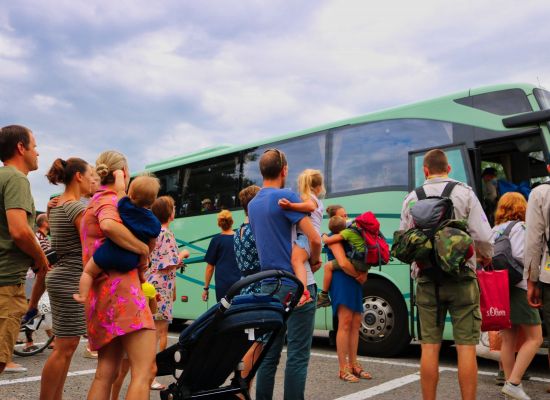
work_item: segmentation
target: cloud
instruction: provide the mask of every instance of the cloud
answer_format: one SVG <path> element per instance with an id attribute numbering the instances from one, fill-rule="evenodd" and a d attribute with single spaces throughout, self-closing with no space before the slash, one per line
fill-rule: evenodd
<path id="1" fill-rule="evenodd" d="M 41 94 L 35 94 L 32 98 L 30 102 L 36 108 L 41 111 L 48 111 L 54 108 L 71 108 L 74 106 L 70 103 L 56 98 L 55 97 Z"/>

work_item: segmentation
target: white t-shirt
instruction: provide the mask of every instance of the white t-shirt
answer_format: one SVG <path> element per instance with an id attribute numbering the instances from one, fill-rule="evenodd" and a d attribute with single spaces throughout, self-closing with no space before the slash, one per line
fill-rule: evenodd
<path id="1" fill-rule="evenodd" d="M 513 227 L 509 235 L 510 245 L 511 243 L 512 256 L 519 262 L 523 265 L 524 259 L 524 245 L 526 226 L 524 222 L 520 221 Z M 494 245 L 495 240 L 503 234 L 506 228 L 511 222 L 510 221 L 494 226 L 492 230 L 493 231 L 492 242 Z M 528 280 L 524 279 L 514 286 L 522 289 L 527 290 L 527 281 Z"/>

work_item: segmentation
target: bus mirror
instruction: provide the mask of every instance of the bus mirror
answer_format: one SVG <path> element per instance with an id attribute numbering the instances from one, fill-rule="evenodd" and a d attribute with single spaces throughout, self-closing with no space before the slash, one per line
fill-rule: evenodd
<path id="1" fill-rule="evenodd" d="M 538 124 L 544 122 L 550 121 L 550 109 L 545 110 L 530 112 L 525 113 L 502 119 L 503 125 L 507 128 L 514 128 Z"/>

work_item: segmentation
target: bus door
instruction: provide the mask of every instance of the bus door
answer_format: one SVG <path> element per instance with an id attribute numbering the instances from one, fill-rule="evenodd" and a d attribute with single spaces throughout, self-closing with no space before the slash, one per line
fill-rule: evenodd
<path id="1" fill-rule="evenodd" d="M 465 144 L 454 144 L 446 146 L 438 146 L 437 148 L 442 150 L 446 153 L 451 170 L 449 174 L 449 177 L 473 187 L 474 179 L 468 150 Z M 422 185 L 426 179 L 423 170 L 423 160 L 426 153 L 434 148 L 425 148 L 427 149 L 415 150 L 408 152 L 409 170 L 408 186 L 409 192 Z M 410 328 L 411 336 L 416 337 L 415 332 L 415 303 L 416 296 L 414 292 L 413 278 L 410 278 Z"/>

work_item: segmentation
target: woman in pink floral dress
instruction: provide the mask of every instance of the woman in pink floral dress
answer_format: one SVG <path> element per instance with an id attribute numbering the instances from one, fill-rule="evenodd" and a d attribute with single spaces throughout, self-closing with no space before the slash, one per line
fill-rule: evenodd
<path id="1" fill-rule="evenodd" d="M 86 315 L 89 344 L 92 350 L 98 350 L 98 364 L 95 376 L 87 399 L 109 400 L 112 384 L 118 373 L 123 353 L 127 353 L 132 373 L 126 398 L 140 400 L 149 399 L 149 388 L 154 376 L 153 369 L 155 358 L 155 329 L 151 312 L 147 305 L 147 301 L 142 291 L 137 269 L 124 273 L 113 270 L 104 272 L 94 282 L 86 303 Z M 118 198 L 115 188 L 115 173 L 124 175 L 126 186 L 129 182 L 129 173 L 125 156 L 112 150 L 101 154 L 96 162 L 96 171 L 101 179 L 101 187 L 95 194 L 84 213 L 81 225 L 81 235 L 84 266 L 107 237 L 124 249 L 131 251 L 142 256 L 144 263 L 149 253 L 149 247 L 138 239 L 123 225 L 117 210 Z"/>
<path id="2" fill-rule="evenodd" d="M 148 282 L 154 285 L 159 296 L 157 303 L 157 312 L 154 316 L 160 351 L 164 350 L 167 345 L 168 326 L 172 319 L 172 309 L 175 296 L 175 285 L 176 271 L 183 258 L 189 257 L 189 252 L 185 250 L 178 252 L 178 247 L 174 234 L 169 228 L 170 223 L 174 220 L 174 200 L 169 196 L 160 196 L 155 202 L 152 207 L 152 211 L 161 223 L 161 232 L 157 238 L 156 244 L 151 256 L 151 265 L 146 274 Z"/>

